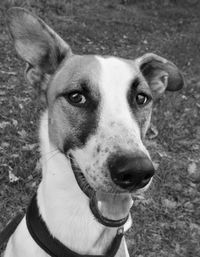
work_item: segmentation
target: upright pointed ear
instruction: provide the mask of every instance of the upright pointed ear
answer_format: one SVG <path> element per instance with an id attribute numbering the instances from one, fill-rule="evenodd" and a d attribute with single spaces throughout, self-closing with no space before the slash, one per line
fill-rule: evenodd
<path id="1" fill-rule="evenodd" d="M 64 58 L 69 57 L 72 53 L 70 48 L 68 44 L 57 34 L 43 21 L 26 10 L 21 8 L 16 7 L 8 10 L 7 17 L 7 22 L 10 33 L 14 41 L 14 44 L 17 52 L 22 59 L 26 61 L 27 65 L 26 74 L 28 80 L 32 85 L 36 86 L 40 86 L 42 82 L 46 81 L 48 77 L 54 73 Z"/>
<path id="2" fill-rule="evenodd" d="M 148 83 L 151 89 L 154 96 L 157 97 L 161 95 L 165 90 L 172 91 L 176 91 L 181 89 L 184 85 L 184 80 L 182 75 L 178 68 L 171 62 L 157 55 L 151 53 L 147 54 L 146 54 L 141 57 L 137 59 L 140 69 L 140 70 Z"/>

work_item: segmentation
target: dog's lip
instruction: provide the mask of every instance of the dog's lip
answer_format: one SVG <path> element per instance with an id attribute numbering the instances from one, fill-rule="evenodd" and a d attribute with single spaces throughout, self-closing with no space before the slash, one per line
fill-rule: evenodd
<path id="1" fill-rule="evenodd" d="M 94 189 L 88 184 L 85 177 L 80 168 L 76 162 L 73 156 L 72 155 L 71 153 L 69 156 L 69 157 L 71 165 L 73 171 L 77 182 L 80 188 L 88 197 L 89 198 L 91 199 L 95 193 Z"/>
<path id="2" fill-rule="evenodd" d="M 104 226 L 111 227 L 119 227 L 124 225 L 128 219 L 129 215 L 129 213 L 126 217 L 119 219 L 116 220 L 107 218 L 103 216 L 98 207 L 98 202 L 96 198 L 96 191 L 87 183 L 86 179 L 81 171 L 80 167 L 79 167 L 74 158 L 70 153 L 69 159 L 70 159 L 71 166 L 78 184 L 81 190 L 87 195 L 90 200 L 90 208 L 92 213 L 99 223 L 103 224 Z"/>
<path id="3" fill-rule="evenodd" d="M 104 217 L 101 212 L 100 212 L 98 207 L 98 203 L 95 196 L 93 196 L 93 197 L 90 201 L 90 208 L 93 214 L 98 221 L 105 226 L 110 227 L 120 227 L 124 225 L 128 219 L 129 218 L 129 214 L 125 217 L 121 219 L 115 220 Z"/>

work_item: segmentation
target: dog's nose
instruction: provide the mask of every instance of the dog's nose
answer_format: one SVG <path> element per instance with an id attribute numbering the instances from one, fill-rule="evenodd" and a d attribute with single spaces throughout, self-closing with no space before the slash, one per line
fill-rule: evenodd
<path id="1" fill-rule="evenodd" d="M 123 156 L 119 156 L 111 158 L 108 162 L 108 166 L 113 182 L 120 187 L 127 190 L 135 190 L 143 187 L 147 185 L 154 174 L 155 170 L 151 161 L 147 156 L 143 156 L 134 157 L 131 155 L 127 155 Z"/>

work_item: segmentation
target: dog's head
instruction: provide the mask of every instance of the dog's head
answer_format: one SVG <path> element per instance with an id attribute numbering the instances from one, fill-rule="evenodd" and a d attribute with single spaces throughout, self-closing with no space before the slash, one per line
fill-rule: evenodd
<path id="1" fill-rule="evenodd" d="M 143 139 L 149 126 L 152 108 L 153 99 L 162 94 L 165 90 L 174 91 L 179 90 L 183 85 L 183 79 L 178 69 L 174 64 L 163 58 L 151 53 L 133 60 L 92 55 L 82 56 L 73 54 L 68 44 L 40 19 L 34 16 L 24 9 L 14 8 L 8 12 L 8 25 L 18 53 L 27 63 L 26 75 L 29 82 L 40 90 L 45 96 L 48 108 L 49 128 L 49 137 L 52 144 L 69 158 L 78 183 L 85 193 L 92 197 L 95 208 L 94 213 L 101 220 L 112 226 L 111 220 L 123 220 L 129 211 L 131 204 L 130 193 L 139 190 L 148 186 L 154 173 L 154 168 L 148 152 L 143 143 Z"/>

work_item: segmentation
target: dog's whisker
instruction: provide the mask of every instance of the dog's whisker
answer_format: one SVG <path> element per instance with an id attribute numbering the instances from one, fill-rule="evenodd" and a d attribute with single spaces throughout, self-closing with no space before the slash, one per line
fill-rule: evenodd
<path id="1" fill-rule="evenodd" d="M 159 174 L 156 173 L 154 176 L 154 180 L 160 182 L 158 181 L 162 181 L 162 180 Z"/>
<path id="2" fill-rule="evenodd" d="M 55 152 L 46 160 L 47 162 L 54 157 L 60 152 L 58 151 Z"/>
<path id="3" fill-rule="evenodd" d="M 59 152 L 59 149 L 57 148 L 55 149 L 54 149 L 46 153 L 42 154 L 42 157 L 47 157 L 47 156 L 56 152 Z"/>

